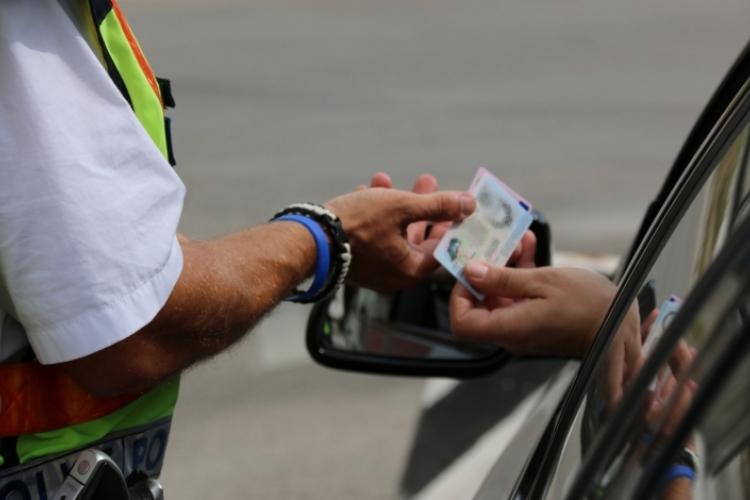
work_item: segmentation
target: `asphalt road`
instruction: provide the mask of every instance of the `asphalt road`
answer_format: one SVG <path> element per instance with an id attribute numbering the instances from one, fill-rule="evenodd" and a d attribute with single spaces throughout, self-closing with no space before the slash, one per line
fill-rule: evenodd
<path id="1" fill-rule="evenodd" d="M 750 3 L 739 1 L 660 0 L 617 2 L 580 1 L 382 0 L 122 0 L 124 11 L 158 75 L 171 78 L 178 107 L 172 114 L 179 173 L 189 189 L 180 230 L 194 237 L 214 237 L 264 220 L 288 203 L 305 200 L 321 202 L 351 189 L 377 171 L 387 171 L 405 189 L 418 174 L 431 171 L 445 188 L 466 188 L 478 166 L 487 167 L 530 200 L 552 223 L 558 249 L 621 253 L 699 112 L 749 37 Z M 422 381 L 333 373 L 307 362 L 302 340 L 305 309 L 286 307 L 266 321 L 248 342 L 185 376 L 163 479 L 168 499 L 233 498 L 392 499 L 418 411 Z"/>

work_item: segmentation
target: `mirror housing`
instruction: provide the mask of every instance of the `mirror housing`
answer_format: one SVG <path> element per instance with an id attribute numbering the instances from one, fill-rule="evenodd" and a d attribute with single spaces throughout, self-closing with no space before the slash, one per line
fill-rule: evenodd
<path id="1" fill-rule="evenodd" d="M 324 366 L 346 370 L 381 374 L 429 377 L 471 378 L 487 375 L 501 368 L 513 358 L 512 354 L 497 345 L 458 339 L 451 334 L 448 304 L 455 279 L 443 270 L 414 288 L 403 290 L 393 295 L 383 295 L 373 291 L 347 286 L 341 288 L 335 296 L 314 306 L 308 320 L 306 339 L 307 349 L 313 359 Z M 552 249 L 551 231 L 545 218 L 538 211 L 532 211 L 534 219 L 530 229 L 537 236 L 536 266 L 551 265 Z"/>

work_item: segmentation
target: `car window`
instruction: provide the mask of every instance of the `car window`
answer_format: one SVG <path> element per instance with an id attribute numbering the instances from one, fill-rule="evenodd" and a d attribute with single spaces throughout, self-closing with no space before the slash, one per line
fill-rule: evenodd
<path id="1" fill-rule="evenodd" d="M 652 299 L 642 301 L 640 305 L 649 304 L 646 310 L 640 310 L 635 295 L 619 309 L 622 313 L 610 323 L 616 327 L 600 335 L 608 335 L 609 344 L 598 360 L 575 419 L 544 492 L 544 498 L 564 498 L 580 475 L 598 469 L 599 481 L 608 484 L 627 464 L 618 453 L 612 452 L 605 463 L 592 464 L 585 462 L 594 448 L 603 446 L 597 440 L 606 426 L 644 423 L 642 415 L 630 422 L 610 423 L 611 416 L 618 410 L 651 356 L 658 351 L 659 344 L 674 319 L 678 317 L 685 301 L 742 220 L 750 213 L 748 159 L 750 128 L 750 98 L 745 88 L 723 120 L 694 160 L 694 168 L 688 171 L 677 187 L 671 202 L 662 211 L 674 213 L 671 220 L 667 217 L 657 218 L 656 224 L 663 224 L 646 243 L 642 259 L 651 262 L 640 275 L 630 277 L 637 285 L 651 288 Z M 659 375 L 650 380 L 645 394 L 656 395 L 666 401 L 676 388 L 673 368 L 666 361 L 658 367 Z M 700 352 L 712 330 L 694 328 L 682 339 L 688 352 Z"/>
<path id="2" fill-rule="evenodd" d="M 723 252 L 724 259 L 711 269 L 713 279 L 701 288 L 699 297 L 693 296 L 664 339 L 669 348 L 653 354 L 669 361 L 652 372 L 652 378 L 645 367 L 639 381 L 642 389 L 648 389 L 641 398 L 628 398 L 635 411 L 621 422 L 624 441 L 610 449 L 595 475 L 583 483 L 583 491 L 574 493 L 576 498 L 640 499 L 650 498 L 675 500 L 701 499 L 747 499 L 750 492 L 750 475 L 748 471 L 748 446 L 750 442 L 750 324 L 750 219 L 743 224 L 741 238 L 735 240 L 732 252 Z"/>

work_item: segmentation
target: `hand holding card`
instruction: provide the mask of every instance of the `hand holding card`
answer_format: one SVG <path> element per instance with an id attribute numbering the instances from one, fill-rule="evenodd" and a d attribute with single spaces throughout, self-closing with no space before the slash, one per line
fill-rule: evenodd
<path id="1" fill-rule="evenodd" d="M 646 338 L 642 346 L 643 355 L 648 356 L 651 351 L 663 335 L 674 317 L 679 311 L 683 303 L 682 299 L 673 295 L 662 304 L 657 317 Z M 655 392 L 667 379 L 671 373 L 668 366 L 652 381 L 648 389 Z"/>
<path id="2" fill-rule="evenodd" d="M 454 224 L 445 234 L 434 253 L 436 259 L 479 299 L 483 301 L 484 295 L 476 291 L 464 277 L 464 267 L 469 260 L 479 260 L 501 266 L 506 264 L 532 222 L 531 205 L 501 181 L 484 168 L 480 168 L 468 190 L 477 199 L 477 208 L 471 216 L 461 222 Z"/>

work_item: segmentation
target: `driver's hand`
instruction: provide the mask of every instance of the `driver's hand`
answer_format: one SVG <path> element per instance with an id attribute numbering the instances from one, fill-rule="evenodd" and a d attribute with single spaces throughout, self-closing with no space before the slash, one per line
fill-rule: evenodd
<path id="1" fill-rule="evenodd" d="M 586 353 L 615 294 L 616 288 L 607 278 L 593 271 L 577 268 L 559 268 L 547 267 L 528 269 L 500 267 L 472 260 L 466 267 L 465 276 L 476 290 L 487 295 L 482 303 L 460 283 L 455 286 L 450 301 L 451 330 L 456 337 L 485 342 L 493 342 L 517 354 L 544 354 L 582 356 Z"/>

